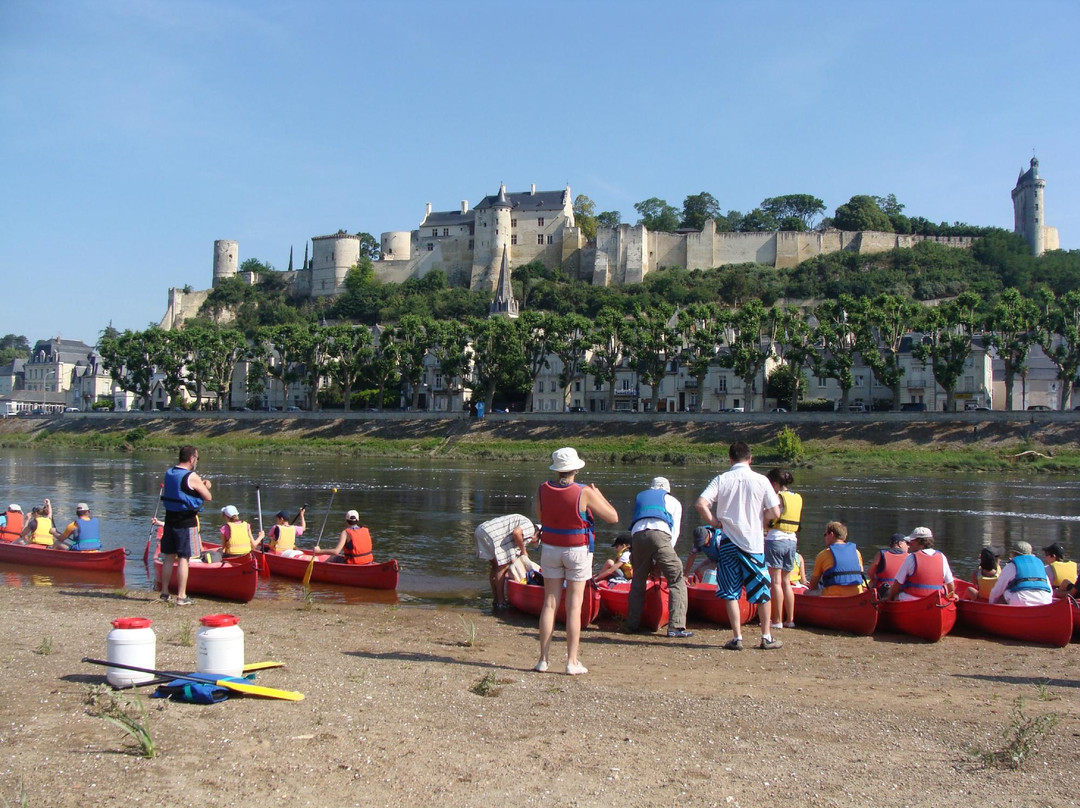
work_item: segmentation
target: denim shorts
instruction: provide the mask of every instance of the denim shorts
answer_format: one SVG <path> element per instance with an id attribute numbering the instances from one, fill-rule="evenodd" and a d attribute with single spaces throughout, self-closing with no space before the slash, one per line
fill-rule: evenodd
<path id="1" fill-rule="evenodd" d="M 786 572 L 791 572 L 794 568 L 797 540 L 785 539 L 770 540 L 766 538 L 764 555 L 766 566 L 771 569 L 780 569 Z"/>

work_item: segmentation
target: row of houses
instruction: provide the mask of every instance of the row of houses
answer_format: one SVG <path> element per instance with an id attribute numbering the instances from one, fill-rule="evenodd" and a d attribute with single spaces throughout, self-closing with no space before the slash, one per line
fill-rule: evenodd
<path id="1" fill-rule="evenodd" d="M 115 385 L 94 348 L 77 341 L 56 338 L 36 343 L 29 359 L 18 359 L 0 368 L 0 410 L 4 415 L 89 410 L 97 403 L 118 411 L 141 410 L 143 402 Z M 765 411 L 788 404 L 766 396 L 766 379 L 780 361 L 774 354 L 749 384 L 730 369 L 711 365 L 702 385 L 676 357 L 669 362 L 667 374 L 658 387 L 657 412 Z M 651 412 L 654 390 L 627 361 L 617 369 L 613 397 L 606 382 L 586 372 L 576 373 L 565 387 L 561 380 L 564 367 L 554 354 L 535 380 L 530 399 L 533 412 L 552 413 L 571 411 Z M 954 394 L 957 409 L 1006 409 L 1003 365 L 977 339 Z M 247 388 L 248 363 L 240 362 L 235 368 L 227 409 L 306 409 L 311 398 L 306 383 L 286 384 L 269 376 L 257 396 Z M 1026 371 L 1017 375 L 1012 408 L 1023 410 L 1033 407 L 1057 409 L 1060 394 L 1056 368 L 1036 346 L 1031 352 Z M 437 360 L 429 354 L 416 398 L 418 410 L 456 413 L 471 407 L 473 392 L 461 378 L 443 375 Z M 946 409 L 946 393 L 936 382 L 929 367 L 905 349 L 899 359 L 905 370 L 900 392 L 901 404 L 933 412 Z M 856 353 L 847 405 L 853 412 L 890 407 L 893 391 L 880 384 Z M 808 375 L 804 398 L 841 402 L 843 393 L 835 379 Z M 194 405 L 193 392 L 183 394 L 183 402 L 171 402 L 160 379 L 151 392 L 152 408 L 160 410 L 176 404 Z M 405 384 L 397 397 L 388 392 L 386 407 L 408 408 L 413 401 L 413 389 Z M 203 407 L 216 409 L 216 396 L 204 396 Z"/>

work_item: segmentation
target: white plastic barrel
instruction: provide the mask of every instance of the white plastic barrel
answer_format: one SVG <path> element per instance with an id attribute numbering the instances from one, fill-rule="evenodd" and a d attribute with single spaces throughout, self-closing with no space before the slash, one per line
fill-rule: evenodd
<path id="1" fill-rule="evenodd" d="M 156 668 L 156 637 L 151 625 L 151 619 L 136 617 L 126 617 L 112 621 L 113 630 L 107 635 L 107 661 L 117 663 L 150 669 Z M 106 675 L 107 681 L 115 687 L 127 687 L 144 683 L 154 679 L 155 675 L 118 668 L 108 667 Z"/>
<path id="2" fill-rule="evenodd" d="M 244 660 L 244 641 L 243 630 L 238 626 L 239 618 L 226 614 L 214 614 L 200 618 L 201 627 L 197 630 L 196 641 L 196 668 L 198 673 L 213 674 L 224 676 L 239 677 L 243 676 Z"/>

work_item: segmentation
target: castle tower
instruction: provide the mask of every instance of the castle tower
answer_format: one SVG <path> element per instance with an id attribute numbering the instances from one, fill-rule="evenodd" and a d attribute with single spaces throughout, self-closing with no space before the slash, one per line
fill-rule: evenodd
<path id="1" fill-rule="evenodd" d="M 310 296 L 317 297 L 335 295 L 344 292 L 344 281 L 349 269 L 359 262 L 360 254 L 360 243 L 358 235 L 351 235 L 340 229 L 336 234 L 312 237 L 311 282 Z"/>
<path id="2" fill-rule="evenodd" d="M 1015 187 L 1012 192 L 1014 211 L 1014 232 L 1022 236 L 1030 245 L 1033 255 L 1041 256 L 1048 250 L 1059 249 L 1059 240 L 1056 228 L 1045 226 L 1044 209 L 1044 191 L 1046 183 L 1038 174 L 1039 161 L 1033 156 L 1028 172 L 1021 170 Z"/>
<path id="3" fill-rule="evenodd" d="M 515 320 L 519 315 L 519 305 L 514 296 L 511 283 L 511 275 L 508 263 L 508 252 L 505 246 L 502 255 L 501 264 L 495 296 L 489 307 L 489 317 L 504 316 Z"/>
<path id="4" fill-rule="evenodd" d="M 237 275 L 238 267 L 238 242 L 231 240 L 215 240 L 214 245 L 213 275 L 212 286 L 216 288 L 221 281 Z"/>
<path id="5" fill-rule="evenodd" d="M 475 290 L 494 291 L 497 282 L 501 259 L 504 252 L 508 252 L 511 245 L 511 213 L 512 207 L 507 197 L 505 184 L 501 184 L 498 196 L 490 206 L 482 210 L 476 208 L 473 261 L 471 270 L 470 289 Z"/>

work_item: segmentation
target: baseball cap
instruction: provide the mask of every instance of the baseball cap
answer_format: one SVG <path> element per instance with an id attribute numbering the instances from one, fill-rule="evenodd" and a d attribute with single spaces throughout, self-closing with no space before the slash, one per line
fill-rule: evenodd
<path id="1" fill-rule="evenodd" d="M 933 539 L 933 533 L 928 527 L 916 527 L 906 538 L 909 542 L 914 539 Z"/>
<path id="2" fill-rule="evenodd" d="M 359 513 L 355 510 L 348 510 L 345 515 L 346 521 L 359 521 Z"/>
<path id="3" fill-rule="evenodd" d="M 276 514 L 276 518 L 280 518 L 288 521 L 290 517 L 287 511 L 282 510 Z"/>
<path id="4" fill-rule="evenodd" d="M 1044 548 L 1044 554 L 1052 554 L 1061 559 L 1065 557 L 1065 550 L 1060 542 L 1055 542 Z"/>
<path id="5" fill-rule="evenodd" d="M 90 509 L 87 503 L 83 502 L 77 504 L 75 509 L 76 513 L 89 512 Z"/>
<path id="6" fill-rule="evenodd" d="M 669 480 L 665 477 L 659 476 L 652 479 L 651 486 L 652 489 L 661 489 L 670 494 L 670 485 Z"/>
<path id="7" fill-rule="evenodd" d="M 8 506 L 8 511 L 20 512 L 22 511 L 21 506 L 13 503 Z"/>

